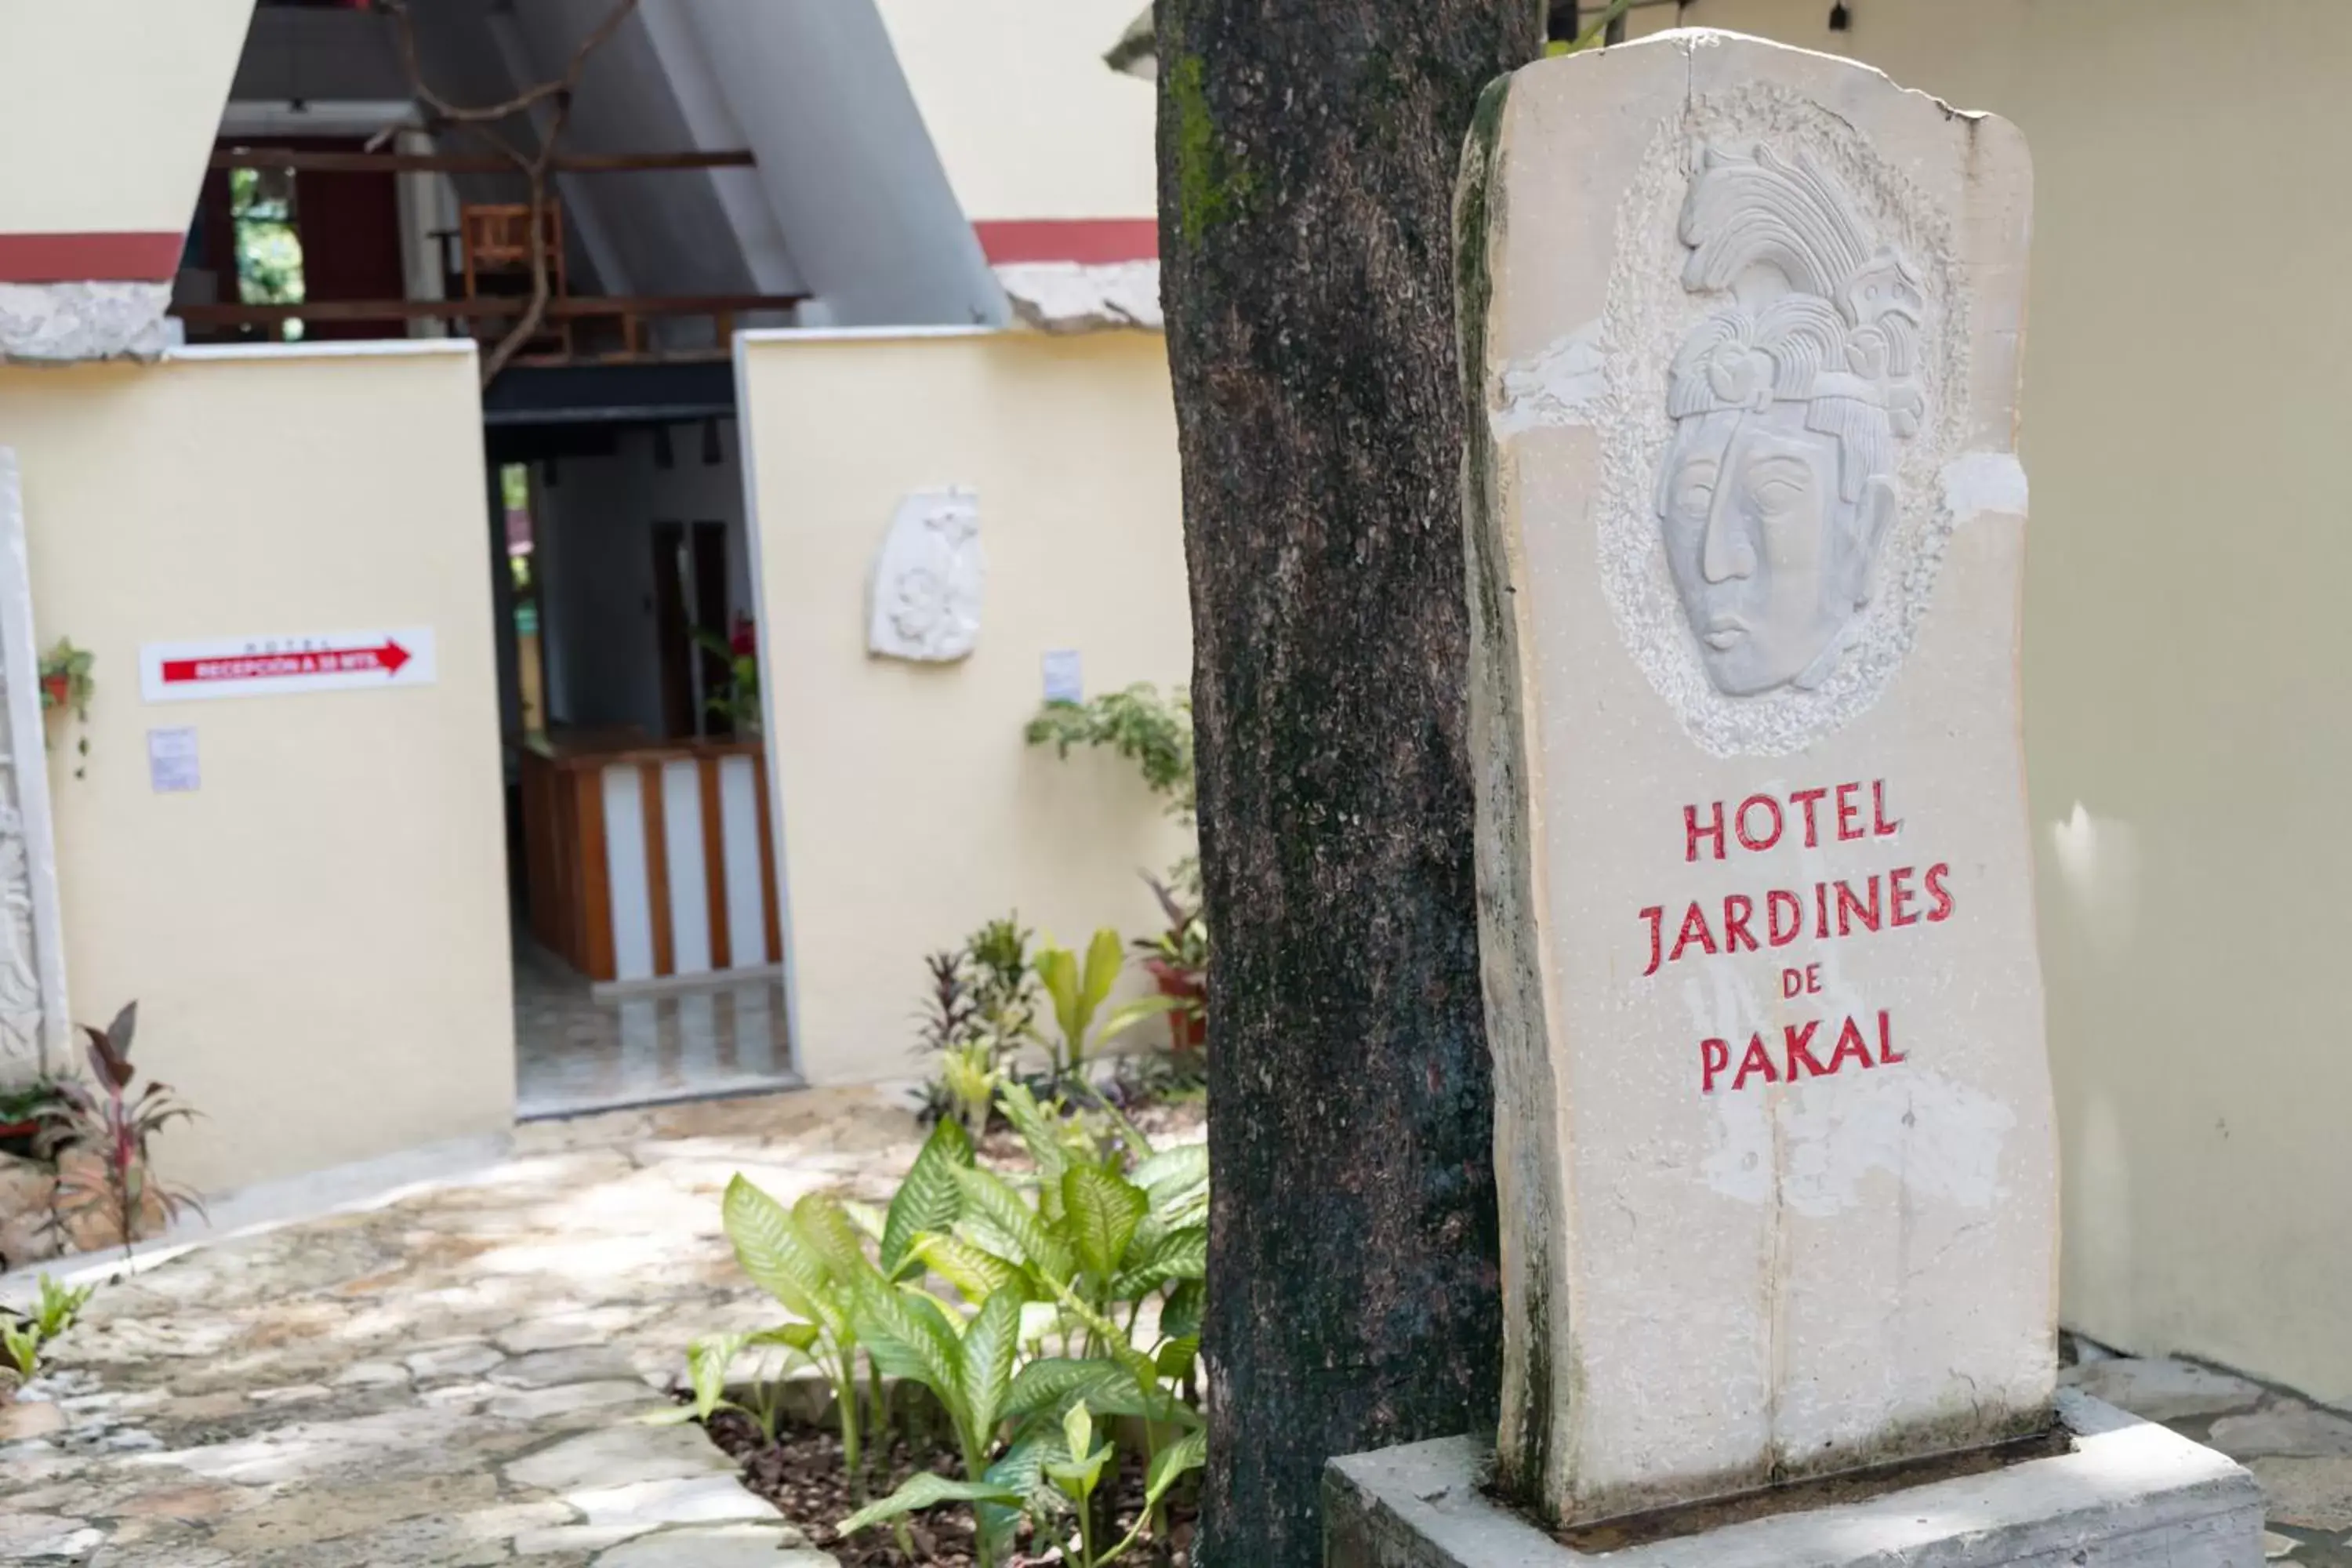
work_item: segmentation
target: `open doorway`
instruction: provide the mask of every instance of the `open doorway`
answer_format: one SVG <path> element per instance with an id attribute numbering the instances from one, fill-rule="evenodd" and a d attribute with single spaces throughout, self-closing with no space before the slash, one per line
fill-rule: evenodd
<path id="1" fill-rule="evenodd" d="M 677 404 L 647 402 L 620 417 L 500 419 L 493 407 L 488 435 L 515 952 L 519 1114 L 525 1119 L 792 1086 L 781 909 L 758 688 L 758 597 L 751 577 L 738 431 L 730 408 L 680 417 Z"/>

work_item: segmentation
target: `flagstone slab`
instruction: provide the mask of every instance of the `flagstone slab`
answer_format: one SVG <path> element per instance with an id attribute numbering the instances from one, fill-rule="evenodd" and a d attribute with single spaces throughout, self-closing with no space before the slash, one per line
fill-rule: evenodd
<path id="1" fill-rule="evenodd" d="M 2263 1389 L 2250 1380 L 2173 1359 L 2119 1357 L 2065 1368 L 2061 1382 L 2149 1420 L 2165 1421 L 2250 1409 L 2263 1398 Z"/>
<path id="2" fill-rule="evenodd" d="M 738 1481 L 731 1462 L 694 1426 L 646 1426 L 696 1332 L 773 1321 L 776 1307 L 740 1276 L 717 1221 L 720 1192 L 735 1169 L 788 1172 L 803 1191 L 831 1185 L 881 1196 L 919 1146 L 920 1130 L 904 1110 L 863 1089 L 520 1129 L 515 1158 L 457 1186 L 174 1253 L 100 1288 L 79 1324 L 53 1347 L 53 1365 L 0 1415 L 0 1562 L 73 1563 L 86 1568 L 446 1568 L 527 1560 L 540 1568 L 825 1568 L 835 1561 Z M 692 1160 L 665 1158 L 666 1137 L 692 1141 Z"/>

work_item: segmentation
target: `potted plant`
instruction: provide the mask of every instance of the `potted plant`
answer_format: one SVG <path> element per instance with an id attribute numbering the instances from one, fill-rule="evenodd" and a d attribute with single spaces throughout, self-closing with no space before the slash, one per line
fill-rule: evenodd
<path id="1" fill-rule="evenodd" d="M 79 723 L 86 727 L 89 720 L 89 703 L 95 689 L 91 672 L 94 658 L 91 652 L 76 647 L 68 638 L 61 637 L 54 647 L 41 656 L 38 666 L 43 714 L 70 710 Z M 86 732 L 78 739 L 76 777 L 83 777 L 90 744 Z"/>
<path id="2" fill-rule="evenodd" d="M 20 1087 L 0 1090 L 0 1153 L 26 1159 L 37 1158 L 44 1128 L 61 1098 L 55 1083 L 46 1078 Z"/>
<path id="3" fill-rule="evenodd" d="M 697 631 L 697 638 L 709 653 L 727 660 L 729 679 L 707 698 L 707 709 L 726 721 L 737 738 L 754 739 L 760 732 L 761 711 L 756 626 L 749 616 L 738 616 L 726 638 L 706 628 Z"/>
<path id="4" fill-rule="evenodd" d="M 1135 943 L 1158 991 L 1174 1004 L 1169 1012 L 1172 1049 L 1181 1057 L 1203 1050 L 1206 1041 L 1208 929 L 1200 909 L 1185 904 L 1166 882 L 1146 877 L 1168 920 L 1168 928 L 1154 936 L 1139 939 Z"/>

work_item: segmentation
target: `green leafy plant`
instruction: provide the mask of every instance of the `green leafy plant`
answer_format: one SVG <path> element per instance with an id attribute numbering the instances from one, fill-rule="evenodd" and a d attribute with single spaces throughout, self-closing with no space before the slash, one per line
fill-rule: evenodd
<path id="1" fill-rule="evenodd" d="M 789 1373 L 795 1355 L 814 1363 L 819 1331 L 814 1323 L 793 1322 L 756 1332 L 709 1335 L 690 1342 L 687 1354 L 690 1404 L 658 1411 L 646 1418 L 649 1425 L 671 1425 L 692 1421 L 707 1423 L 719 1409 L 741 1412 L 755 1423 L 771 1447 L 778 1441 Z M 744 1351 L 772 1347 L 783 1352 L 747 1385 L 743 1401 L 730 1397 L 729 1376 Z"/>
<path id="2" fill-rule="evenodd" d="M 929 979 L 921 1012 L 918 1049 L 937 1053 L 941 1059 L 939 1069 L 925 1086 L 925 1121 L 953 1115 L 961 1119 L 974 1137 L 984 1131 L 984 1118 L 992 1096 L 996 1074 L 995 1055 L 975 1029 L 977 1008 L 967 978 L 967 953 L 943 951 L 927 955 L 924 961 Z"/>
<path id="3" fill-rule="evenodd" d="M 739 1173 L 730 1182 L 722 1202 L 723 1226 L 743 1271 L 801 1320 L 772 1331 L 778 1341 L 801 1351 L 817 1366 L 833 1392 L 845 1464 L 854 1478 L 862 1475 L 861 1425 L 858 1410 L 857 1340 L 851 1308 L 863 1273 L 868 1268 L 853 1224 L 836 1200 L 813 1194 L 788 1209 Z M 698 1404 L 708 1384 L 722 1386 L 727 1363 L 742 1346 L 728 1346 L 723 1339 L 711 1343 L 696 1392 Z"/>
<path id="4" fill-rule="evenodd" d="M 1025 739 L 1033 745 L 1051 744 L 1066 759 L 1073 747 L 1107 747 L 1137 765 L 1148 787 L 1167 799 L 1171 816 L 1189 827 L 1196 814 L 1193 727 L 1189 696 L 1180 688 L 1164 696 L 1150 683 L 1139 683 L 1084 702 L 1047 701 L 1025 727 Z"/>
<path id="5" fill-rule="evenodd" d="M 0 1089 L 0 1152 L 24 1158 L 40 1157 L 44 1131 L 51 1110 L 62 1103 L 56 1080 L 44 1077 L 15 1089 Z"/>
<path id="6" fill-rule="evenodd" d="M 39 1297 L 29 1316 L 0 1322 L 0 1370 L 13 1371 L 16 1382 L 29 1381 L 38 1371 L 46 1346 L 67 1332 L 95 1289 L 93 1286 L 68 1287 L 45 1273 L 38 1279 Z"/>
<path id="7" fill-rule="evenodd" d="M 1040 1001 L 1037 977 L 1027 952 L 1033 934 L 1014 916 L 985 922 L 959 950 L 931 953 L 924 959 L 929 981 L 921 1015 L 919 1048 L 940 1056 L 940 1068 L 926 1087 L 927 1119 L 955 1114 L 975 1140 L 987 1131 L 995 1088 L 1011 1073 L 1016 1054 L 1039 1039 L 1036 1022 Z"/>
<path id="8" fill-rule="evenodd" d="M 964 1473 L 956 1479 L 923 1472 L 841 1522 L 846 1534 L 951 1501 L 971 1503 L 981 1524 L 977 1547 L 983 1566 L 1000 1562 L 1025 1519 L 1036 1542 L 1066 1537 L 1064 1561 L 1100 1568 L 1148 1536 L 1165 1497 L 1205 1456 L 1192 1388 L 1205 1259 L 1207 1163 L 1197 1145 L 1160 1152 L 1108 1104 L 1076 1111 L 1010 1081 L 998 1089 L 998 1109 L 1019 1133 L 1036 1172 L 1028 1185 L 981 1167 L 960 1121 L 940 1120 L 882 1216 L 875 1217 L 824 1198 L 806 1199 L 789 1212 L 739 1176 L 727 1192 L 726 1227 L 748 1272 L 806 1321 L 802 1335 L 845 1407 L 853 1384 L 844 1345 L 861 1346 L 873 1372 L 926 1388 L 953 1434 Z M 1101 1549 L 1093 1515 L 1099 1484 L 1116 1465 L 1114 1429 L 1097 1426 L 1099 1417 L 1129 1418 L 1144 1436 L 1148 1506 L 1121 1541 Z M 694 1416 L 728 1407 L 724 1365 L 740 1348 L 722 1335 L 689 1352 Z"/>
<path id="9" fill-rule="evenodd" d="M 88 734 L 89 704 L 94 693 L 93 654 L 63 637 L 39 658 L 38 671 L 43 712 L 70 711 L 84 732 L 77 737 L 75 777 L 84 777 L 89 748 Z"/>
<path id="10" fill-rule="evenodd" d="M 1031 745 L 1054 745 L 1058 756 L 1066 758 L 1073 747 L 1107 748 L 1135 764 L 1149 789 L 1160 796 L 1169 817 L 1189 832 L 1197 823 L 1197 795 L 1192 716 L 1188 694 L 1179 687 L 1163 695 L 1150 683 L 1139 683 L 1084 702 L 1047 701 L 1024 727 L 1024 737 Z M 1169 880 L 1192 897 L 1200 892 L 1198 857 L 1188 855 L 1170 870 Z"/>
<path id="11" fill-rule="evenodd" d="M 1077 1522 L 1077 1538 L 1064 1547 L 1064 1560 L 1076 1568 L 1101 1568 L 1121 1557 L 1139 1541 L 1169 1490 L 1183 1475 L 1205 1463 L 1205 1430 L 1196 1428 L 1153 1455 L 1148 1470 L 1145 1506 L 1127 1535 L 1107 1550 L 1097 1550 L 1095 1538 L 1097 1512 L 1094 1499 L 1107 1468 L 1115 1468 L 1116 1448 L 1110 1442 L 1097 1443 L 1092 1413 L 1082 1399 L 1072 1405 L 1063 1418 L 1064 1450 L 1070 1458 L 1044 1466 L 1044 1474 L 1070 1502 Z"/>
<path id="12" fill-rule="evenodd" d="M 17 1382 L 29 1381 L 38 1371 L 43 1339 L 34 1322 L 26 1321 L 18 1322 L 0 1322 L 0 1357 L 5 1357 L 7 1370 L 12 1371 Z"/>
<path id="13" fill-rule="evenodd" d="M 56 1340 L 69 1329 L 94 1292 L 95 1285 L 69 1287 L 44 1273 L 37 1279 L 38 1296 L 31 1320 L 41 1339 L 46 1341 Z"/>
<path id="14" fill-rule="evenodd" d="M 131 1089 L 137 1074 L 130 1057 L 136 1022 L 137 1003 L 127 1005 L 105 1030 L 81 1026 L 94 1085 L 66 1079 L 56 1084 L 57 1099 L 43 1112 L 44 1127 L 38 1142 L 46 1158 L 74 1147 L 95 1154 L 94 1170 L 62 1163 L 51 1222 L 61 1228 L 79 1217 L 95 1215 L 126 1250 L 160 1223 L 167 1224 L 189 1208 L 204 1214 L 203 1201 L 192 1190 L 163 1181 L 153 1173 L 150 1142 L 171 1121 L 195 1116 L 167 1085 L 151 1080 L 135 1096 Z"/>
<path id="15" fill-rule="evenodd" d="M 934 1130 L 879 1223 L 862 1227 L 858 1213 L 828 1194 L 805 1195 L 789 1210 L 739 1173 L 730 1183 L 722 1204 L 723 1226 L 744 1272 L 800 1319 L 743 1342 L 780 1344 L 813 1361 L 832 1389 L 847 1468 L 856 1477 L 862 1461 L 857 1364 L 861 1338 L 859 1305 L 871 1289 L 889 1287 L 923 1266 L 915 1243 L 950 1220 L 958 1201 L 953 1169 L 971 1163 L 971 1145 L 960 1122 L 943 1120 Z M 723 1337 L 711 1342 L 699 1379 L 693 1382 L 698 1405 L 723 1395 L 725 1365 L 742 1346 L 729 1346 Z M 877 1438 L 887 1436 L 887 1408 L 881 1382 L 884 1367 L 868 1348 L 872 1429 Z M 761 1429 L 773 1441 L 776 1405 L 771 1404 Z M 869 1230 L 880 1254 L 878 1265 L 865 1250 Z"/>
<path id="16" fill-rule="evenodd" d="M 1102 1012 L 1124 964 L 1124 949 L 1116 930 L 1105 927 L 1095 933 L 1082 963 L 1078 955 L 1048 941 L 1041 945 L 1035 965 L 1060 1035 L 1058 1040 L 1048 1042 L 1053 1077 L 1056 1083 L 1081 1080 L 1087 1062 L 1104 1045 L 1144 1019 L 1167 1014 L 1181 1005 L 1177 998 L 1162 994 L 1143 996 Z"/>
<path id="17" fill-rule="evenodd" d="M 984 922 L 966 942 L 965 955 L 971 979 L 975 1031 L 986 1038 L 1000 1058 L 1035 1041 L 1039 998 L 1037 977 L 1029 952 L 1033 933 L 1020 924 L 1017 914 Z"/>
<path id="18" fill-rule="evenodd" d="M 739 618 L 727 637 L 707 627 L 697 627 L 694 637 L 702 647 L 726 663 L 728 678 L 706 698 L 706 708 L 724 720 L 737 737 L 751 737 L 761 733 L 761 712 L 756 626 L 748 617 Z"/>
<path id="19" fill-rule="evenodd" d="M 942 1056 L 939 1082 L 947 1100 L 953 1105 L 971 1136 L 976 1139 L 985 1133 L 998 1085 L 1003 1081 L 1003 1069 L 997 1055 L 987 1041 L 972 1039 L 950 1047 Z"/>

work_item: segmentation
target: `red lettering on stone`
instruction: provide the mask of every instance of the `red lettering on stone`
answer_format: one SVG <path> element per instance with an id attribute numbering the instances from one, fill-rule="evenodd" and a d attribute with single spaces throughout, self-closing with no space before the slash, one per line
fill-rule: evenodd
<path id="1" fill-rule="evenodd" d="M 1790 798 L 1792 803 L 1802 806 L 1805 819 L 1805 847 L 1815 847 L 1819 846 L 1818 826 L 1815 808 L 1828 793 L 1825 787 L 1792 792 Z"/>
<path id="2" fill-rule="evenodd" d="M 1669 957 L 1669 962 L 1677 961 L 1682 957 L 1686 947 L 1696 941 L 1704 952 L 1712 955 L 1718 952 L 1715 938 L 1708 927 L 1702 906 L 1695 900 L 1689 906 L 1686 916 Z"/>
<path id="3" fill-rule="evenodd" d="M 1852 935 L 1853 924 L 1857 923 L 1874 933 L 1881 928 L 1879 878 L 1874 874 L 1866 881 L 1869 898 L 1866 905 L 1857 898 L 1850 883 L 1842 879 L 1835 884 L 1839 936 Z"/>
<path id="4" fill-rule="evenodd" d="M 1836 785 L 1836 807 L 1838 826 L 1838 838 L 1842 841 L 1859 839 L 1865 836 L 1861 825 L 1861 809 L 1859 804 L 1850 798 L 1860 791 L 1859 782 Z"/>
<path id="5" fill-rule="evenodd" d="M 1804 973 L 1804 989 L 1809 994 L 1820 994 L 1822 987 L 1821 964 L 1817 963 L 1807 964 Z"/>
<path id="6" fill-rule="evenodd" d="M 1784 999 L 1793 998 L 1801 994 L 1804 986 L 1804 975 L 1802 970 L 1796 968 L 1787 968 L 1782 971 L 1782 994 Z"/>
<path id="7" fill-rule="evenodd" d="M 1639 916 L 1649 922 L 1650 953 L 1648 965 L 1643 973 L 1644 978 L 1657 972 L 1662 959 L 1662 935 L 1663 908 L 1654 906 L 1641 910 Z"/>
<path id="8" fill-rule="evenodd" d="M 1831 1059 L 1828 1070 L 1833 1074 L 1850 1055 L 1866 1068 L 1874 1066 L 1861 1031 L 1854 1019 L 1849 1016 L 1845 1020 Z"/>
<path id="9" fill-rule="evenodd" d="M 1784 822 L 1779 803 L 1769 795 L 1755 795 L 1742 802 L 1735 816 L 1734 824 L 1738 837 L 1743 847 L 1751 851 L 1760 851 L 1771 848 L 1782 836 Z M 1750 835 L 1748 821 L 1751 808 L 1761 806 L 1769 814 L 1769 830 L 1764 835 Z"/>
<path id="10" fill-rule="evenodd" d="M 1828 883 L 1817 882 L 1815 887 L 1816 898 L 1816 940 L 1826 940 L 1830 935 L 1829 921 Z"/>
<path id="11" fill-rule="evenodd" d="M 1744 1055 L 1731 1087 L 1735 1090 L 1740 1089 L 1751 1072 L 1760 1072 L 1767 1082 L 1780 1082 L 1779 1076 L 1759 1033 L 1751 1036 L 1751 1041 Z"/>
<path id="12" fill-rule="evenodd" d="M 1696 806 L 1685 805 L 1686 846 L 1686 862 L 1696 862 L 1699 858 L 1699 846 L 1703 838 L 1711 837 L 1714 848 L 1714 858 L 1720 860 L 1727 857 L 1724 805 L 1719 800 L 1714 804 L 1712 823 L 1703 829 L 1699 824 Z"/>
<path id="13" fill-rule="evenodd" d="M 1953 912 L 1954 901 L 1943 880 L 1951 872 L 1948 864 L 1940 862 L 1929 867 L 1923 881 L 1931 902 L 1926 919 L 1932 923 L 1948 920 Z"/>
<path id="14" fill-rule="evenodd" d="M 1792 1083 L 1801 1078 L 1800 1068 L 1801 1062 L 1812 1077 L 1825 1076 L 1830 1070 L 1810 1054 L 1809 1043 L 1819 1028 L 1819 1020 L 1806 1022 L 1801 1029 L 1795 1025 L 1784 1026 L 1786 1051 L 1786 1079 Z"/>
<path id="15" fill-rule="evenodd" d="M 1908 1058 L 1906 1054 L 1893 1052 L 1891 1046 L 1891 1029 L 1890 1012 L 1881 1009 L 1877 1014 L 1879 1043 L 1878 1065 L 1889 1065 L 1905 1061 Z"/>
<path id="16" fill-rule="evenodd" d="M 1744 895 L 1731 894 L 1725 898 L 1723 943 L 1726 953 L 1737 952 L 1743 943 L 1748 951 L 1759 951 L 1759 944 L 1749 926 L 1753 914 L 1753 900 Z"/>
<path id="17" fill-rule="evenodd" d="M 1777 948 L 1787 945 L 1801 935 L 1803 922 L 1802 900 L 1796 892 L 1774 889 L 1767 893 L 1768 937 L 1770 945 Z M 1781 919 L 1785 910 L 1787 922 L 1784 930 Z"/>
<path id="18" fill-rule="evenodd" d="M 1912 907 L 1916 902 L 1918 894 L 1906 883 L 1916 872 L 1916 867 L 1901 867 L 1889 871 L 1887 879 L 1890 925 L 1898 928 L 1918 923 L 1920 917 Z"/>
<path id="19" fill-rule="evenodd" d="M 1878 837 L 1895 837 L 1901 826 L 1900 821 L 1888 819 L 1885 810 L 1884 780 L 1873 781 L 1873 835 Z"/>
<path id="20" fill-rule="evenodd" d="M 1703 1094 L 1711 1093 L 1716 1078 L 1729 1067 L 1728 1043 L 1723 1038 L 1708 1038 L 1700 1043 L 1702 1056 Z"/>

